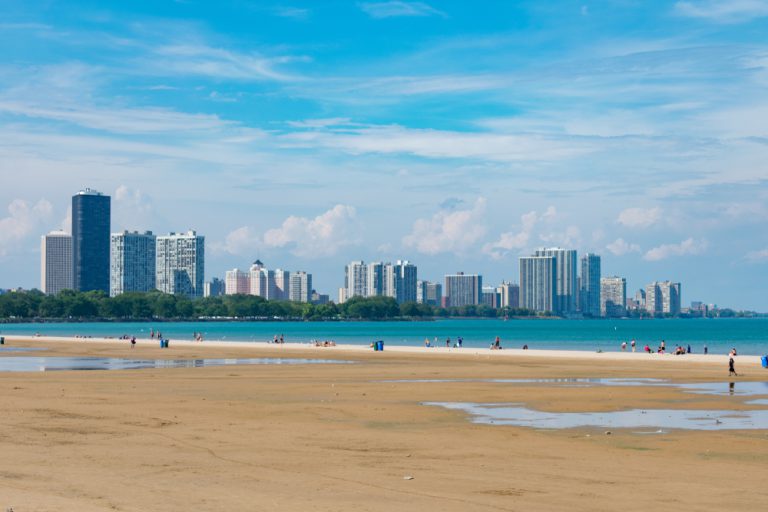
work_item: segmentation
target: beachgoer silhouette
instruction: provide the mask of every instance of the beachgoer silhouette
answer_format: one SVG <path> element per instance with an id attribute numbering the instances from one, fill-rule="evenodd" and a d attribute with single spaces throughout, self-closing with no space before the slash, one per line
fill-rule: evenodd
<path id="1" fill-rule="evenodd" d="M 735 370 L 735 362 L 732 354 L 729 358 L 729 376 L 733 375 L 738 376 L 738 375 Z"/>

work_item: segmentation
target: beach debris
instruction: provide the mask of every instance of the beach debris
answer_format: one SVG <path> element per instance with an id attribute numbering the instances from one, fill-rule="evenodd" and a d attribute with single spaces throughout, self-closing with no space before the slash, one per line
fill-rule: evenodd
<path id="1" fill-rule="evenodd" d="M 414 477 L 410 475 L 407 475 L 402 478 L 405 480 L 413 480 L 414 478 Z"/>

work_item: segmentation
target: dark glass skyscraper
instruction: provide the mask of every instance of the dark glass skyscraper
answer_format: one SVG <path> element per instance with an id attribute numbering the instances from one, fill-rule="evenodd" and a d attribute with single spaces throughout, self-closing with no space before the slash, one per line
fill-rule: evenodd
<path id="1" fill-rule="evenodd" d="M 75 290 L 84 291 L 101 290 L 109 294 L 110 280 L 110 230 L 111 214 L 110 197 L 90 189 L 85 189 L 72 197 L 72 242 L 73 284 Z"/>

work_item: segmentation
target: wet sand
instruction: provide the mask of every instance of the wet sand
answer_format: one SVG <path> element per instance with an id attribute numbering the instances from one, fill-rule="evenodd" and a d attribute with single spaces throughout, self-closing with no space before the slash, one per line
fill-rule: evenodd
<path id="1" fill-rule="evenodd" d="M 119 371 L 0 373 L 0 509 L 58 511 L 316 510 L 320 511 L 471 510 L 760 510 L 768 497 L 768 429 L 718 432 L 676 431 L 661 435 L 639 435 L 627 430 L 581 429 L 542 431 L 528 428 L 472 424 L 462 412 L 423 406 L 421 402 L 516 402 L 544 411 L 607 411 L 631 408 L 746 409 L 743 397 L 696 395 L 666 387 L 559 387 L 532 383 L 511 385 L 483 382 L 386 382 L 391 380 L 640 377 L 687 382 L 768 380 L 756 358 L 737 358 L 738 378 L 728 379 L 726 357 L 699 358 L 620 353 L 579 355 L 434 349 L 377 352 L 342 347 L 252 346 L 173 342 L 163 350 L 147 340 L 131 350 L 126 341 L 38 340 L 8 340 L 14 346 L 47 347 L 33 356 L 94 356 L 139 358 L 314 357 L 357 361 L 348 365 L 248 366 Z M 25 353 L 7 353 L 0 357 L 17 357 Z"/>

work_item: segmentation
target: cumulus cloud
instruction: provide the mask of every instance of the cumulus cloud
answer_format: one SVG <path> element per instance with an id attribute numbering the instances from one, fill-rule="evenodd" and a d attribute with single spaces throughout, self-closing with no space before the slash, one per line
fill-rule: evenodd
<path id="1" fill-rule="evenodd" d="M 47 200 L 43 199 L 32 205 L 21 199 L 15 199 L 8 206 L 8 216 L 0 219 L 0 256 L 3 256 L 12 251 L 19 241 L 34 233 L 39 233 L 42 228 L 42 224 L 50 218 L 52 211 L 52 205 Z"/>
<path id="2" fill-rule="evenodd" d="M 252 256 L 261 247 L 260 237 L 253 228 L 247 226 L 243 226 L 234 230 L 227 234 L 223 243 L 213 247 L 214 251 L 222 251 L 231 254 L 241 256 Z"/>
<path id="3" fill-rule="evenodd" d="M 445 13 L 434 8 L 424 2 L 416 1 L 391 0 L 382 2 L 364 2 L 358 5 L 365 13 L 374 18 L 402 17 L 403 16 L 408 17 L 439 16 L 446 17 Z"/>
<path id="4" fill-rule="evenodd" d="M 636 228 L 646 228 L 655 224 L 661 220 L 662 212 L 660 208 L 656 207 L 650 209 L 642 208 L 628 208 L 620 212 L 617 222 L 627 227 Z"/>
<path id="5" fill-rule="evenodd" d="M 132 230 L 146 230 L 152 224 L 153 210 L 153 202 L 151 198 L 145 194 L 139 189 L 132 189 L 125 185 L 121 185 L 114 191 L 112 204 L 113 216 L 113 224 L 119 230 L 127 229 Z"/>
<path id="6" fill-rule="evenodd" d="M 545 233 L 539 235 L 540 240 L 550 245 L 554 245 L 568 247 L 580 246 L 582 241 L 581 232 L 579 227 L 573 225 L 566 227 L 565 231 Z"/>
<path id="7" fill-rule="evenodd" d="M 510 251 L 521 250 L 527 247 L 531 237 L 531 234 L 537 224 L 543 221 L 548 221 L 554 219 L 557 214 L 557 212 L 554 206 L 550 206 L 544 213 L 538 214 L 535 210 L 521 215 L 520 230 L 516 232 L 508 232 L 502 233 L 496 241 L 486 244 L 483 248 L 483 252 L 489 255 L 494 259 L 500 259 L 507 255 Z"/>
<path id="8" fill-rule="evenodd" d="M 355 207 L 339 204 L 313 219 L 294 216 L 288 217 L 279 228 L 271 229 L 264 234 L 263 240 L 266 247 L 289 247 L 292 254 L 307 258 L 329 256 L 336 254 L 340 248 L 357 243 L 356 234 L 356 212 Z"/>
<path id="9" fill-rule="evenodd" d="M 403 245 L 415 249 L 421 253 L 431 255 L 448 252 L 462 254 L 474 250 L 474 244 L 484 236 L 486 229 L 483 223 L 486 207 L 486 199 L 478 198 L 470 209 L 443 209 L 434 214 L 431 218 L 415 220 L 411 233 L 403 238 Z"/>
<path id="10" fill-rule="evenodd" d="M 616 240 L 607 245 L 606 244 L 606 249 L 616 256 L 619 256 L 635 252 L 640 252 L 640 247 L 638 244 L 630 243 L 626 242 L 623 238 L 617 238 Z"/>
<path id="11" fill-rule="evenodd" d="M 702 253 L 707 248 L 707 242 L 704 240 L 696 240 L 691 237 L 677 244 L 664 244 L 649 250 L 644 254 L 644 259 L 648 261 L 660 261 L 674 256 L 693 255 Z"/>

